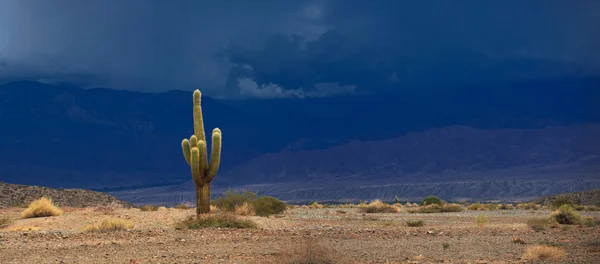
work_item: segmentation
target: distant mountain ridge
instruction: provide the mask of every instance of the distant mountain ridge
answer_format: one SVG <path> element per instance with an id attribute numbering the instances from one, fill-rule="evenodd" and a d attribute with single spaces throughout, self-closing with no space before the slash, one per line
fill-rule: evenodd
<path id="1" fill-rule="evenodd" d="M 478 153 L 486 153 L 471 144 L 464 145 L 465 151 L 472 152 L 469 159 L 459 160 L 436 152 L 435 140 L 446 140 L 464 133 L 469 136 L 473 129 L 490 131 L 479 136 L 484 138 L 508 129 L 536 129 L 600 123 L 600 78 L 581 78 L 458 87 L 442 87 L 437 90 L 400 90 L 396 93 L 325 98 L 229 101 L 202 97 L 206 129 L 218 127 L 223 131 L 223 161 L 216 185 L 254 184 L 315 178 L 308 171 L 326 172 L 317 177 L 327 179 L 338 166 L 342 172 L 368 170 L 384 182 L 391 179 L 382 164 L 393 164 L 380 156 L 384 153 L 395 154 L 389 147 L 383 152 L 361 150 L 361 144 L 386 149 L 385 144 L 369 142 L 390 140 L 422 134 L 421 146 L 403 150 L 395 167 L 415 175 L 439 173 L 437 170 L 469 167 L 469 161 L 484 169 L 488 166 L 518 165 L 518 159 L 498 160 L 488 164 L 478 159 Z M 100 189 L 171 184 L 179 184 L 189 181 L 189 170 L 183 159 L 179 145 L 182 138 L 192 134 L 191 92 L 175 91 L 154 94 L 104 89 L 82 89 L 66 85 L 53 86 L 31 81 L 24 81 L 0 85 L 0 160 L 1 180 L 13 183 L 59 187 Z M 540 143 L 530 147 L 549 163 L 555 161 Z M 437 155 L 436 164 L 424 162 L 424 155 Z M 286 176 L 276 176 L 283 164 L 290 173 Z M 308 150 L 319 157 L 319 161 L 305 155 Z M 560 141 L 560 147 L 551 148 L 554 154 L 568 142 Z M 357 153 L 337 152 L 336 148 L 346 148 Z M 461 146 L 458 141 L 443 147 Z M 398 143 L 400 149 L 413 143 Z M 337 155 L 323 155 L 332 149 Z M 387 162 L 379 164 L 372 156 Z M 365 153 L 365 158 L 359 158 L 358 153 Z M 340 155 L 354 158 L 340 159 Z M 495 157 L 488 153 L 482 157 Z M 268 166 L 258 170 L 255 166 Z"/>

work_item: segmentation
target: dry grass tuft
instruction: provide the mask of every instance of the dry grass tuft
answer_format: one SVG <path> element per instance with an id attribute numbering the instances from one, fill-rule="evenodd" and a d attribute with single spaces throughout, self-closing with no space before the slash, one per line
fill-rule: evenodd
<path id="1" fill-rule="evenodd" d="M 375 200 L 366 206 L 360 207 L 359 211 L 365 213 L 398 213 L 400 210 L 400 208 L 385 203 L 379 200 Z"/>
<path id="2" fill-rule="evenodd" d="M 478 227 L 483 228 L 487 225 L 487 217 L 485 213 L 483 213 L 481 214 L 475 218 L 475 222 Z"/>
<path id="3" fill-rule="evenodd" d="M 234 214 L 227 212 L 216 212 L 218 213 L 203 214 L 198 217 L 194 215 L 187 218 L 182 221 L 176 223 L 174 228 L 181 229 L 189 229 L 214 228 L 256 228 L 257 224 L 250 220 L 244 219 Z"/>
<path id="4" fill-rule="evenodd" d="M 325 208 L 325 205 L 319 204 L 318 202 L 314 202 L 308 207 L 311 209 L 320 209 Z"/>
<path id="5" fill-rule="evenodd" d="M 241 205 L 237 205 L 234 210 L 235 214 L 243 216 L 252 216 L 256 215 L 256 211 L 253 205 L 249 203 L 245 202 Z"/>
<path id="6" fill-rule="evenodd" d="M 563 258 L 566 254 L 564 250 L 556 247 L 545 245 L 537 245 L 528 247 L 523 255 L 523 259 L 529 260 L 552 261 L 557 261 Z"/>
<path id="7" fill-rule="evenodd" d="M 126 220 L 118 218 L 111 218 L 113 219 L 108 219 L 104 221 L 99 225 L 95 224 L 92 224 L 85 226 L 84 231 L 87 232 L 109 232 L 114 231 L 125 230 L 133 228 L 133 224 Z"/>
<path id="8" fill-rule="evenodd" d="M 176 204 L 175 209 L 186 210 L 190 208 L 190 206 L 186 203 L 181 203 L 177 205 Z"/>
<path id="9" fill-rule="evenodd" d="M 28 207 L 21 213 L 21 218 L 32 218 L 41 217 L 58 216 L 64 213 L 62 209 L 53 204 L 52 199 L 47 198 L 43 197 L 30 203 Z"/>
<path id="10" fill-rule="evenodd" d="M 0 218 L 0 228 L 3 228 L 8 226 L 13 223 L 13 219 L 7 215 L 1 215 Z"/>

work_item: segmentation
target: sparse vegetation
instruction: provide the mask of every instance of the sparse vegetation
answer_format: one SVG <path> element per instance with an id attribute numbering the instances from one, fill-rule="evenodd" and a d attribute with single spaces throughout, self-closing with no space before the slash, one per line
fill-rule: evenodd
<path id="1" fill-rule="evenodd" d="M 256 215 L 256 211 L 253 205 L 247 202 L 245 202 L 240 206 L 236 206 L 234 211 L 236 215 L 247 216 L 252 216 Z"/>
<path id="2" fill-rule="evenodd" d="M 527 210 L 539 210 L 541 207 L 541 205 L 533 203 L 519 203 L 521 204 L 517 204 L 516 208 L 518 209 Z"/>
<path id="3" fill-rule="evenodd" d="M 535 231 L 538 232 L 545 230 L 550 227 L 550 219 L 544 218 L 535 218 L 527 220 L 527 225 Z"/>
<path id="4" fill-rule="evenodd" d="M 178 204 L 174 207 L 175 209 L 186 210 L 190 208 L 188 204 L 184 203 L 180 203 Z"/>
<path id="5" fill-rule="evenodd" d="M 154 205 L 149 204 L 145 205 L 141 207 L 140 208 L 141 211 L 157 211 L 159 207 L 155 205 Z"/>
<path id="6" fill-rule="evenodd" d="M 563 258 L 566 254 L 564 250 L 553 246 L 545 245 L 537 245 L 535 246 L 531 246 L 527 248 L 524 253 L 522 258 L 526 260 L 552 261 L 557 261 Z"/>
<path id="7" fill-rule="evenodd" d="M 426 206 L 436 204 L 441 206 L 442 205 L 442 201 L 439 197 L 435 196 L 428 196 L 423 199 L 422 204 Z"/>
<path id="8" fill-rule="evenodd" d="M 513 243 L 520 244 L 525 244 L 525 241 L 523 239 L 519 238 L 513 238 L 512 241 Z"/>
<path id="9" fill-rule="evenodd" d="M 61 215 L 65 212 L 57 206 L 53 204 L 52 199 L 43 197 L 30 203 L 28 207 L 21 213 L 21 218 L 29 218 L 44 217 L 57 216 Z"/>
<path id="10" fill-rule="evenodd" d="M 257 193 L 246 190 L 233 190 L 229 189 L 222 193 L 221 197 L 215 200 L 214 200 L 213 204 L 219 209 L 225 211 L 234 212 L 235 208 L 241 206 L 245 203 L 251 204 L 257 197 Z"/>
<path id="11" fill-rule="evenodd" d="M 582 219 L 580 214 L 570 205 L 566 204 L 564 204 L 560 206 L 558 210 L 554 211 L 551 216 L 554 220 L 560 224 L 569 224 L 567 225 L 577 224 L 581 223 Z"/>
<path id="12" fill-rule="evenodd" d="M 600 225 L 600 219 L 591 217 L 587 217 L 583 219 L 583 224 L 588 227 L 595 227 L 599 225 Z"/>
<path id="13" fill-rule="evenodd" d="M 446 250 L 450 247 L 450 244 L 446 242 L 444 242 L 443 244 L 442 242 L 443 249 Z"/>
<path id="14" fill-rule="evenodd" d="M 422 220 L 407 220 L 406 223 L 407 226 L 410 227 L 420 227 L 424 226 L 424 221 Z"/>
<path id="15" fill-rule="evenodd" d="M 337 256 L 333 250 L 324 246 L 320 243 L 316 242 L 311 239 L 306 240 L 302 245 L 302 247 L 296 247 L 292 248 L 289 252 L 282 253 L 282 260 L 278 263 L 297 264 L 327 264 L 342 263 L 340 259 L 343 256 Z"/>
<path id="16" fill-rule="evenodd" d="M 325 205 L 319 203 L 315 201 L 315 203 L 314 201 L 311 205 L 307 206 L 311 209 L 320 209 L 325 208 Z"/>
<path id="17" fill-rule="evenodd" d="M 560 197 L 551 202 L 554 209 L 558 209 L 559 208 L 563 205 L 568 205 L 572 207 L 573 207 L 573 202 L 567 198 L 565 197 Z"/>
<path id="18" fill-rule="evenodd" d="M 99 225 L 95 224 L 91 224 L 86 226 L 84 229 L 85 232 L 109 232 L 114 231 L 125 230 L 133 228 L 133 224 L 126 220 L 118 218 L 111 218 L 113 219 L 108 219 L 104 221 L 100 224 Z"/>
<path id="19" fill-rule="evenodd" d="M 0 228 L 3 228 L 9 226 L 13 221 L 13 219 L 7 215 L 0 215 Z"/>
<path id="20" fill-rule="evenodd" d="M 228 212 L 219 212 L 212 214 L 202 214 L 198 216 L 191 216 L 181 221 L 176 223 L 175 226 L 178 229 L 190 229 L 213 228 L 256 228 L 257 224 L 250 220 L 240 218 L 238 216 Z"/>
<path id="21" fill-rule="evenodd" d="M 475 218 L 475 222 L 478 227 L 483 228 L 487 225 L 487 221 L 488 221 L 487 217 L 485 213 L 482 213 Z"/>
<path id="22" fill-rule="evenodd" d="M 360 208 L 359 211 L 365 213 L 396 213 L 400 211 L 400 209 L 399 208 L 385 203 L 379 200 L 375 200 L 366 206 Z"/>

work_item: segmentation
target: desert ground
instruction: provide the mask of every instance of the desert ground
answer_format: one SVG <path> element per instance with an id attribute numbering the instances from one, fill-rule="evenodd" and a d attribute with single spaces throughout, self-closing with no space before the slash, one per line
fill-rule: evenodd
<path id="1" fill-rule="evenodd" d="M 192 230 L 175 228 L 174 223 L 195 214 L 195 209 L 160 208 L 156 211 L 143 211 L 137 208 L 102 209 L 92 207 L 88 208 L 64 208 L 65 213 L 61 216 L 19 219 L 19 214 L 24 208 L 10 208 L 0 209 L 0 214 L 16 218 L 14 222 L 0 230 L 0 264 L 15 263 L 179 263 L 536 263 L 522 258 L 527 247 L 538 245 L 550 245 L 563 249 L 567 255 L 558 262 L 563 263 L 600 263 L 600 226 L 593 227 L 582 225 L 554 228 L 538 232 L 531 229 L 526 223 L 528 219 L 547 216 L 552 212 L 548 210 L 521 210 L 467 211 L 447 213 L 408 213 L 405 209 L 398 213 L 362 213 L 356 208 L 322 208 L 318 209 L 298 208 L 288 209 L 284 213 L 267 217 L 251 216 L 242 217 L 255 221 L 259 227 L 250 229 L 210 228 Z M 99 223 L 110 218 L 126 219 L 135 225 L 129 230 L 106 232 L 84 232 L 84 227 L 89 224 Z M 478 227 L 474 219 L 483 213 L 487 216 L 487 225 Z M 290 262 L 295 259 L 306 259 L 307 254 L 324 260 L 311 262 Z M 408 227 L 406 220 L 423 220 L 424 227 Z M 581 212 L 582 216 L 600 217 L 600 212 Z"/>

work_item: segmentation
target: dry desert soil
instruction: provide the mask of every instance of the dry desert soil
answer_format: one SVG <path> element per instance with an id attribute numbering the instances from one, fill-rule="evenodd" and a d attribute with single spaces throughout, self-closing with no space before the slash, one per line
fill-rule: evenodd
<path id="1" fill-rule="evenodd" d="M 93 208 L 66 208 L 63 215 L 53 217 L 18 219 L 21 208 L 0 208 L 0 214 L 17 219 L 10 225 L 0 229 L 0 264 L 20 263 L 139 263 L 290 263 L 294 259 L 300 259 L 311 253 L 315 258 L 329 257 L 330 261 L 297 263 L 531 263 L 521 257 L 528 246 L 544 244 L 562 248 L 566 253 L 559 263 L 600 263 L 600 227 L 574 226 L 549 229 L 541 232 L 535 232 L 526 223 L 528 219 L 549 216 L 550 210 L 501 210 L 485 212 L 488 219 L 487 225 L 482 229 L 475 224 L 475 219 L 482 211 L 465 211 L 452 213 L 412 214 L 406 212 L 382 214 L 363 214 L 355 208 L 289 209 L 282 214 L 268 217 L 247 216 L 258 224 L 260 228 L 248 229 L 210 228 L 194 230 L 178 230 L 172 226 L 175 222 L 194 214 L 194 209 L 183 210 L 171 208 L 162 208 L 157 211 L 142 211 L 138 209 L 119 208 L 113 211 L 104 211 Z M 135 226 L 130 230 L 103 233 L 83 232 L 84 226 L 115 217 L 129 220 Z M 421 227 L 406 227 L 406 220 L 423 220 L 425 225 Z M 585 216 L 600 217 L 600 212 L 580 212 Z M 516 238 L 520 238 L 525 244 L 512 242 Z"/>

